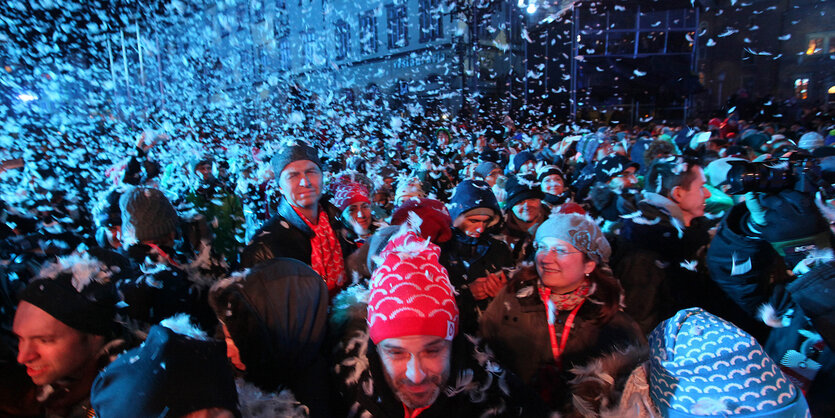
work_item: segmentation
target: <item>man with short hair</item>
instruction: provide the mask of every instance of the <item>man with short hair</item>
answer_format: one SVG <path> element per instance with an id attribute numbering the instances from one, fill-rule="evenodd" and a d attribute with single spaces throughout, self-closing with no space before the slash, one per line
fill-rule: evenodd
<path id="1" fill-rule="evenodd" d="M 282 148 L 272 160 L 273 169 L 282 196 L 275 215 L 257 231 L 252 241 L 244 250 L 241 260 L 242 267 L 248 268 L 277 257 L 285 257 L 297 259 L 311 266 L 325 281 L 332 297 L 345 283 L 344 254 L 350 254 L 349 248 L 342 248 L 337 234 L 343 227 L 339 219 L 340 214 L 338 208 L 326 201 L 321 201 L 323 176 L 317 151 L 305 141 L 300 140 Z"/>
<path id="2" fill-rule="evenodd" d="M 702 168 L 694 161 L 679 156 L 656 162 L 648 171 L 642 201 L 638 203 L 638 210 L 625 219 L 617 245 L 618 255 L 612 263 L 616 277 L 620 279 L 625 291 L 626 312 L 638 322 L 644 332 L 648 333 L 661 321 L 681 309 L 698 306 L 714 312 L 712 304 L 719 297 L 713 294 L 719 290 L 712 283 L 704 268 L 704 249 L 710 240 L 709 229 L 714 223 L 704 217 L 705 200 L 711 195 L 705 187 L 705 178 Z"/>
<path id="3" fill-rule="evenodd" d="M 96 259 L 86 255 L 59 259 L 58 263 L 45 266 L 41 271 L 38 278 L 29 284 L 23 293 L 14 318 L 13 331 L 18 340 L 17 362 L 26 367 L 26 373 L 37 386 L 39 402 L 49 416 L 90 416 L 89 392 L 94 379 L 109 360 L 107 345 L 117 335 L 114 320 L 118 298 L 114 287 L 110 282 L 118 273 L 117 268 L 112 270 Z"/>
<path id="4" fill-rule="evenodd" d="M 343 292 L 334 303 L 337 310 L 332 317 L 332 329 L 340 330 L 343 338 L 336 351 L 337 388 L 344 412 L 357 416 L 425 418 L 434 417 L 512 416 L 544 416 L 544 410 L 529 390 L 524 389 L 516 377 L 502 369 L 493 359 L 488 348 L 475 339 L 459 333 L 459 312 L 446 270 L 438 262 L 440 251 L 438 246 L 420 237 L 417 232 L 405 229 L 393 237 L 380 254 L 382 262 L 372 275 L 367 303 L 356 301 L 356 292 Z M 343 324 L 335 323 L 340 319 L 345 320 Z"/>

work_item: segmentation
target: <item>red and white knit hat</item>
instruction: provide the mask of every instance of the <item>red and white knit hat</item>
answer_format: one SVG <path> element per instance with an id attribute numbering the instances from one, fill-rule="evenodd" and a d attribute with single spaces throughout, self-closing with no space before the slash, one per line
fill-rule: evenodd
<path id="1" fill-rule="evenodd" d="M 450 340 L 457 334 L 459 313 L 446 269 L 439 264 L 440 247 L 423 238 L 412 230 L 405 230 L 393 238 L 379 255 L 384 260 L 371 276 L 367 320 L 370 336 L 375 345 L 386 339 L 417 335 L 431 335 Z"/>
<path id="2" fill-rule="evenodd" d="M 333 203 L 340 211 L 343 211 L 352 204 L 360 202 L 370 203 L 369 194 L 369 188 L 364 184 L 354 180 L 351 176 L 343 175 L 336 179 L 336 181 L 332 184 L 331 189 L 334 196 Z"/>

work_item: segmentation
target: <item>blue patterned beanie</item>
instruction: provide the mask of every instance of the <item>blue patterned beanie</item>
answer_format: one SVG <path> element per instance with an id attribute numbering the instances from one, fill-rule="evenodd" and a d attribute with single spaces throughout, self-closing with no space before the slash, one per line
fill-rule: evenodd
<path id="1" fill-rule="evenodd" d="M 664 417 L 720 416 L 739 415 L 748 417 L 775 416 L 791 418 L 810 417 L 808 407 L 802 394 L 793 386 L 774 361 L 770 359 L 753 337 L 726 321 L 710 314 L 699 308 L 690 308 L 681 311 L 655 328 L 649 337 L 651 353 L 649 378 L 651 399 Z"/>

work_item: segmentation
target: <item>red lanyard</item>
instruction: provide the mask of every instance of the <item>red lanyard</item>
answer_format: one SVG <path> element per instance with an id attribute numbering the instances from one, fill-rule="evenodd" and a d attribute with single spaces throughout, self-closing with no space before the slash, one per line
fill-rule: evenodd
<path id="1" fill-rule="evenodd" d="M 564 352 L 569 334 L 576 316 L 585 299 L 581 300 L 579 304 L 571 311 L 565 322 L 559 344 L 558 345 L 556 334 L 556 329 L 555 325 L 552 321 L 548 321 L 547 318 L 550 314 L 550 310 L 548 303 L 551 291 L 545 287 L 540 287 L 539 292 L 546 309 L 546 321 L 548 324 L 551 348 L 557 367 L 562 370 L 561 354 Z M 556 311 L 554 314 L 556 320 Z"/>
<path id="2" fill-rule="evenodd" d="M 180 267 L 178 263 L 173 260 L 168 254 L 155 244 L 147 242 L 144 242 L 144 244 L 150 247 L 155 250 L 163 257 L 167 260 L 169 264 L 173 266 L 178 268 Z"/>

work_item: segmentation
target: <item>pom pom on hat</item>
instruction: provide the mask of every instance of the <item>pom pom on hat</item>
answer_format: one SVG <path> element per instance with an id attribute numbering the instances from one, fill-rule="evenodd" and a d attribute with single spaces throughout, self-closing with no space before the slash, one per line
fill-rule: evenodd
<path id="1" fill-rule="evenodd" d="M 423 238 L 405 225 L 403 231 L 395 236 L 381 252 L 382 263 L 373 273 L 371 277 L 367 319 L 369 334 L 373 342 L 377 344 L 386 339 L 417 335 L 429 335 L 451 340 L 458 332 L 459 312 L 455 301 L 453 288 L 449 280 L 447 270 L 439 264 L 440 247 Z"/>

